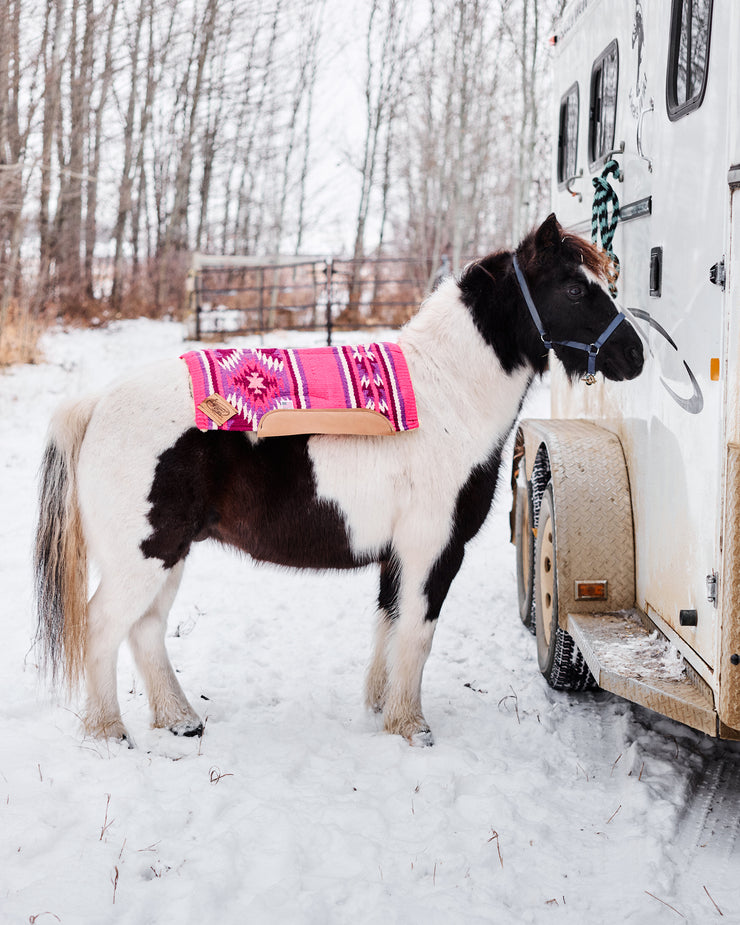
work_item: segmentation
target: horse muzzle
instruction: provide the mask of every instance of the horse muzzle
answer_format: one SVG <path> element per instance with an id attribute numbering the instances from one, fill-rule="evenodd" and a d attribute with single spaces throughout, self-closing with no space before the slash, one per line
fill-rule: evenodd
<path id="1" fill-rule="evenodd" d="M 635 334 L 635 340 L 620 350 L 611 350 L 608 355 L 604 354 L 599 367 L 604 377 L 614 381 L 628 381 L 636 378 L 642 372 L 644 365 L 644 350 L 639 339 Z M 586 384 L 591 385 L 596 380 L 591 374 L 585 373 L 582 379 Z"/>

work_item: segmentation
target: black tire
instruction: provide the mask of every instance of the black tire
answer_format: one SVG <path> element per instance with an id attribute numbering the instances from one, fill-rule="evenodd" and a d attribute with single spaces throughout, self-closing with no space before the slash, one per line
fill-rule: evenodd
<path id="1" fill-rule="evenodd" d="M 537 650 L 539 667 L 549 686 L 557 690 L 579 691 L 595 686 L 595 682 L 587 665 L 571 636 L 559 626 L 556 559 L 557 537 L 552 483 L 544 491 L 540 504 L 534 558 L 534 585 Z"/>
<path id="2" fill-rule="evenodd" d="M 531 633 L 535 635 L 534 588 L 534 516 L 531 484 L 527 481 L 522 463 L 517 480 L 514 529 L 516 554 L 516 568 L 519 616 L 523 624 Z"/>

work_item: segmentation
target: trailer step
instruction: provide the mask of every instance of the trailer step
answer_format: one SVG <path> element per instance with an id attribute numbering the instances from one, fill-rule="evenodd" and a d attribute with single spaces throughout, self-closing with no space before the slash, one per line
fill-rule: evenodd
<path id="1" fill-rule="evenodd" d="M 717 736 L 717 716 L 711 689 L 683 660 L 675 648 L 656 630 L 652 631 L 645 626 L 637 610 L 616 613 L 568 614 L 566 627 L 600 687 L 633 702 L 642 705 L 712 736 Z"/>

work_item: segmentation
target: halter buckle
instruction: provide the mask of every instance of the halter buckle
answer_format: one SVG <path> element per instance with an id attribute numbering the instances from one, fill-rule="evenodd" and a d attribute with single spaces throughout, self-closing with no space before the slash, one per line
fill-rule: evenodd
<path id="1" fill-rule="evenodd" d="M 597 382 L 597 377 L 592 373 L 587 373 L 582 376 L 581 381 L 585 383 L 587 386 L 591 386 Z"/>

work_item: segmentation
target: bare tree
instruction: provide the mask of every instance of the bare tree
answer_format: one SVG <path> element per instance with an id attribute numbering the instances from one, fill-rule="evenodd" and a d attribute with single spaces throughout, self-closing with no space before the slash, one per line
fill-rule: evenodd
<path id="1" fill-rule="evenodd" d="M 223 101 L 226 94 L 226 65 L 227 61 L 226 48 L 233 21 L 233 6 L 232 13 L 226 20 L 225 27 L 221 29 L 215 39 L 217 46 L 214 56 L 214 71 L 208 80 L 206 92 L 206 112 L 205 119 L 201 132 L 200 147 L 201 179 L 199 188 L 198 221 L 195 243 L 196 250 L 201 250 L 207 245 L 209 204 L 214 168 L 220 143 L 221 131 L 228 111 Z"/>
<path id="2" fill-rule="evenodd" d="M 313 124 L 315 111 L 325 117 L 332 96 L 318 97 L 326 57 L 339 51 L 324 36 L 324 0 L 0 0 L 0 337 L 9 305 L 21 292 L 20 253 L 28 229 L 26 252 L 38 256 L 33 309 L 50 305 L 68 312 L 85 311 L 93 299 L 96 313 L 133 310 L 145 300 L 165 311 L 174 304 L 191 247 L 255 254 L 304 249 L 315 204 L 309 197 L 322 162 L 331 155 Z M 445 253 L 454 267 L 474 252 L 510 239 L 530 222 L 543 191 L 543 30 L 561 0 L 370 0 L 363 30 L 365 69 L 361 93 L 364 124 L 351 143 L 358 181 L 355 219 L 348 245 L 357 262 L 392 245 L 423 259 L 428 283 Z M 97 264 L 110 237 L 110 302 L 97 286 Z M 349 283 L 351 310 L 359 309 L 359 275 Z"/>
<path id="3" fill-rule="evenodd" d="M 407 217 L 402 219 L 408 248 L 426 262 L 427 286 L 431 284 L 445 256 L 451 269 L 459 266 L 463 259 L 491 245 L 499 213 L 495 193 L 501 177 L 500 165 L 493 167 L 506 143 L 499 124 L 506 105 L 499 92 L 503 74 L 501 34 L 495 10 L 487 0 L 449 0 L 441 3 L 431 0 L 426 33 L 422 38 L 414 72 L 409 77 L 416 92 L 408 96 L 404 111 L 402 144 L 406 155 L 399 168 L 406 191 Z"/>
<path id="4" fill-rule="evenodd" d="M 162 40 L 158 45 L 155 39 L 155 26 L 158 7 L 153 0 L 148 0 L 146 16 L 148 30 L 146 73 L 144 99 L 140 107 L 136 164 L 133 175 L 137 180 L 137 194 L 131 206 L 131 226 L 130 239 L 132 254 L 132 266 L 135 284 L 140 269 L 141 229 L 142 214 L 146 227 L 147 257 L 153 256 L 152 244 L 154 236 L 151 227 L 151 216 L 147 204 L 148 177 L 146 167 L 146 153 L 150 138 L 154 102 L 161 84 L 173 42 L 176 18 L 179 11 L 179 0 L 170 0 L 169 10 L 166 6 Z"/>
<path id="5" fill-rule="evenodd" d="M 105 32 L 105 50 L 103 68 L 99 84 L 99 96 L 92 112 L 93 128 L 89 142 L 90 149 L 88 175 L 86 185 L 85 252 L 84 267 L 85 288 L 88 298 L 93 298 L 94 294 L 93 263 L 97 238 L 97 221 L 99 174 L 101 163 L 103 140 L 103 128 L 106 118 L 106 107 L 113 76 L 113 50 L 119 0 L 111 0 Z"/>
<path id="6" fill-rule="evenodd" d="M 264 203 L 268 192 L 268 184 L 262 185 L 259 181 L 266 173 L 271 179 L 274 155 L 272 144 L 272 132 L 275 115 L 275 79 L 274 66 L 278 46 L 282 8 L 282 0 L 276 0 L 270 19 L 263 61 L 250 88 L 253 92 L 244 95 L 244 119 L 243 124 L 244 138 L 240 146 L 241 156 L 241 173 L 238 191 L 234 233 L 235 245 L 246 252 L 254 251 L 258 248 L 264 224 L 260 200 Z M 261 188 L 262 197 L 258 192 Z"/>
<path id="7" fill-rule="evenodd" d="M 139 80 L 139 62 L 141 51 L 143 31 L 147 20 L 151 23 L 153 8 L 153 0 L 141 0 L 129 34 L 130 60 L 130 74 L 129 93 L 123 130 L 123 161 L 119 186 L 118 210 L 113 233 L 115 251 L 111 297 L 114 304 L 120 304 L 122 281 L 124 237 L 126 223 L 130 214 L 132 205 L 132 191 L 135 178 L 133 172 L 135 141 L 137 98 L 140 91 Z M 147 88 L 154 75 L 147 69 Z M 153 47 L 150 43 L 150 53 L 153 53 Z"/>
<path id="8" fill-rule="evenodd" d="M 59 189 L 54 226 L 52 254 L 56 267 L 56 281 L 58 296 L 63 304 L 68 304 L 80 296 L 83 195 L 83 183 L 87 178 L 85 148 L 89 133 L 96 22 L 93 0 L 72 0 L 69 16 L 71 27 L 64 63 L 67 74 L 66 95 L 61 99 L 60 120 L 55 133 L 59 171 Z"/>
<path id="9" fill-rule="evenodd" d="M 546 146 L 542 146 L 541 111 L 546 98 L 546 88 L 543 57 L 544 39 L 543 29 L 551 30 L 555 20 L 562 12 L 566 0 L 500 0 L 502 28 L 507 36 L 511 55 L 519 75 L 518 110 L 521 116 L 518 126 L 513 126 L 516 139 L 516 164 L 513 176 L 512 213 L 512 237 L 518 240 L 534 222 L 541 207 L 541 178 L 547 175 Z"/>
<path id="10" fill-rule="evenodd" d="M 0 4 L 0 120 L 0 347 L 3 340 L 11 299 L 17 295 L 20 275 L 20 258 L 23 233 L 23 212 L 32 165 L 27 163 L 27 147 L 39 98 L 38 87 L 40 68 L 40 54 L 37 46 L 25 61 L 21 59 L 22 8 L 20 0 Z"/>
<path id="11" fill-rule="evenodd" d="M 54 147 L 55 135 L 61 115 L 61 80 L 64 57 L 62 47 L 65 10 L 65 0 L 47 0 L 41 50 L 43 58 L 44 76 L 43 111 L 41 134 L 41 177 L 38 215 L 39 237 L 39 269 L 35 302 L 37 309 L 48 299 L 50 276 L 54 244 L 51 209 L 53 190 L 58 177 L 54 160 Z"/>
<path id="12" fill-rule="evenodd" d="M 298 120 L 301 110 L 306 108 L 308 116 L 303 130 L 305 134 L 304 151 L 304 158 L 308 157 L 310 130 L 310 118 L 313 89 L 316 77 L 316 62 L 325 0 L 321 0 L 317 3 L 312 0 L 306 0 L 301 9 L 301 17 L 304 23 L 297 51 L 297 64 L 294 82 L 291 91 L 280 182 L 280 189 L 274 233 L 275 249 L 279 250 L 283 242 L 289 186 L 293 175 L 293 154 L 300 141 Z M 305 184 L 305 161 L 304 163 L 303 181 Z"/>
<path id="13" fill-rule="evenodd" d="M 409 0 L 372 0 L 365 39 L 366 60 L 365 103 L 365 128 L 360 179 L 360 193 L 353 247 L 353 269 L 349 284 L 348 317 L 353 318 L 359 310 L 360 264 L 365 255 L 367 225 L 378 180 L 378 171 L 381 160 L 385 167 L 383 186 L 381 220 L 381 233 L 387 218 L 387 201 L 390 178 L 389 172 L 393 129 L 397 113 L 409 43 L 407 29 L 411 8 Z M 385 143 L 385 156 L 381 155 Z"/>
<path id="14" fill-rule="evenodd" d="M 206 0 L 205 8 L 200 16 L 194 19 L 193 38 L 188 65 L 179 89 L 183 103 L 183 119 L 181 133 L 178 140 L 179 154 L 177 158 L 177 166 L 172 187 L 172 204 L 165 224 L 163 237 L 159 249 L 159 280 L 157 290 L 157 305 L 164 305 L 171 255 L 186 248 L 188 237 L 188 213 L 190 188 L 193 165 L 193 153 L 197 123 L 210 47 L 214 37 L 219 0 Z"/>

